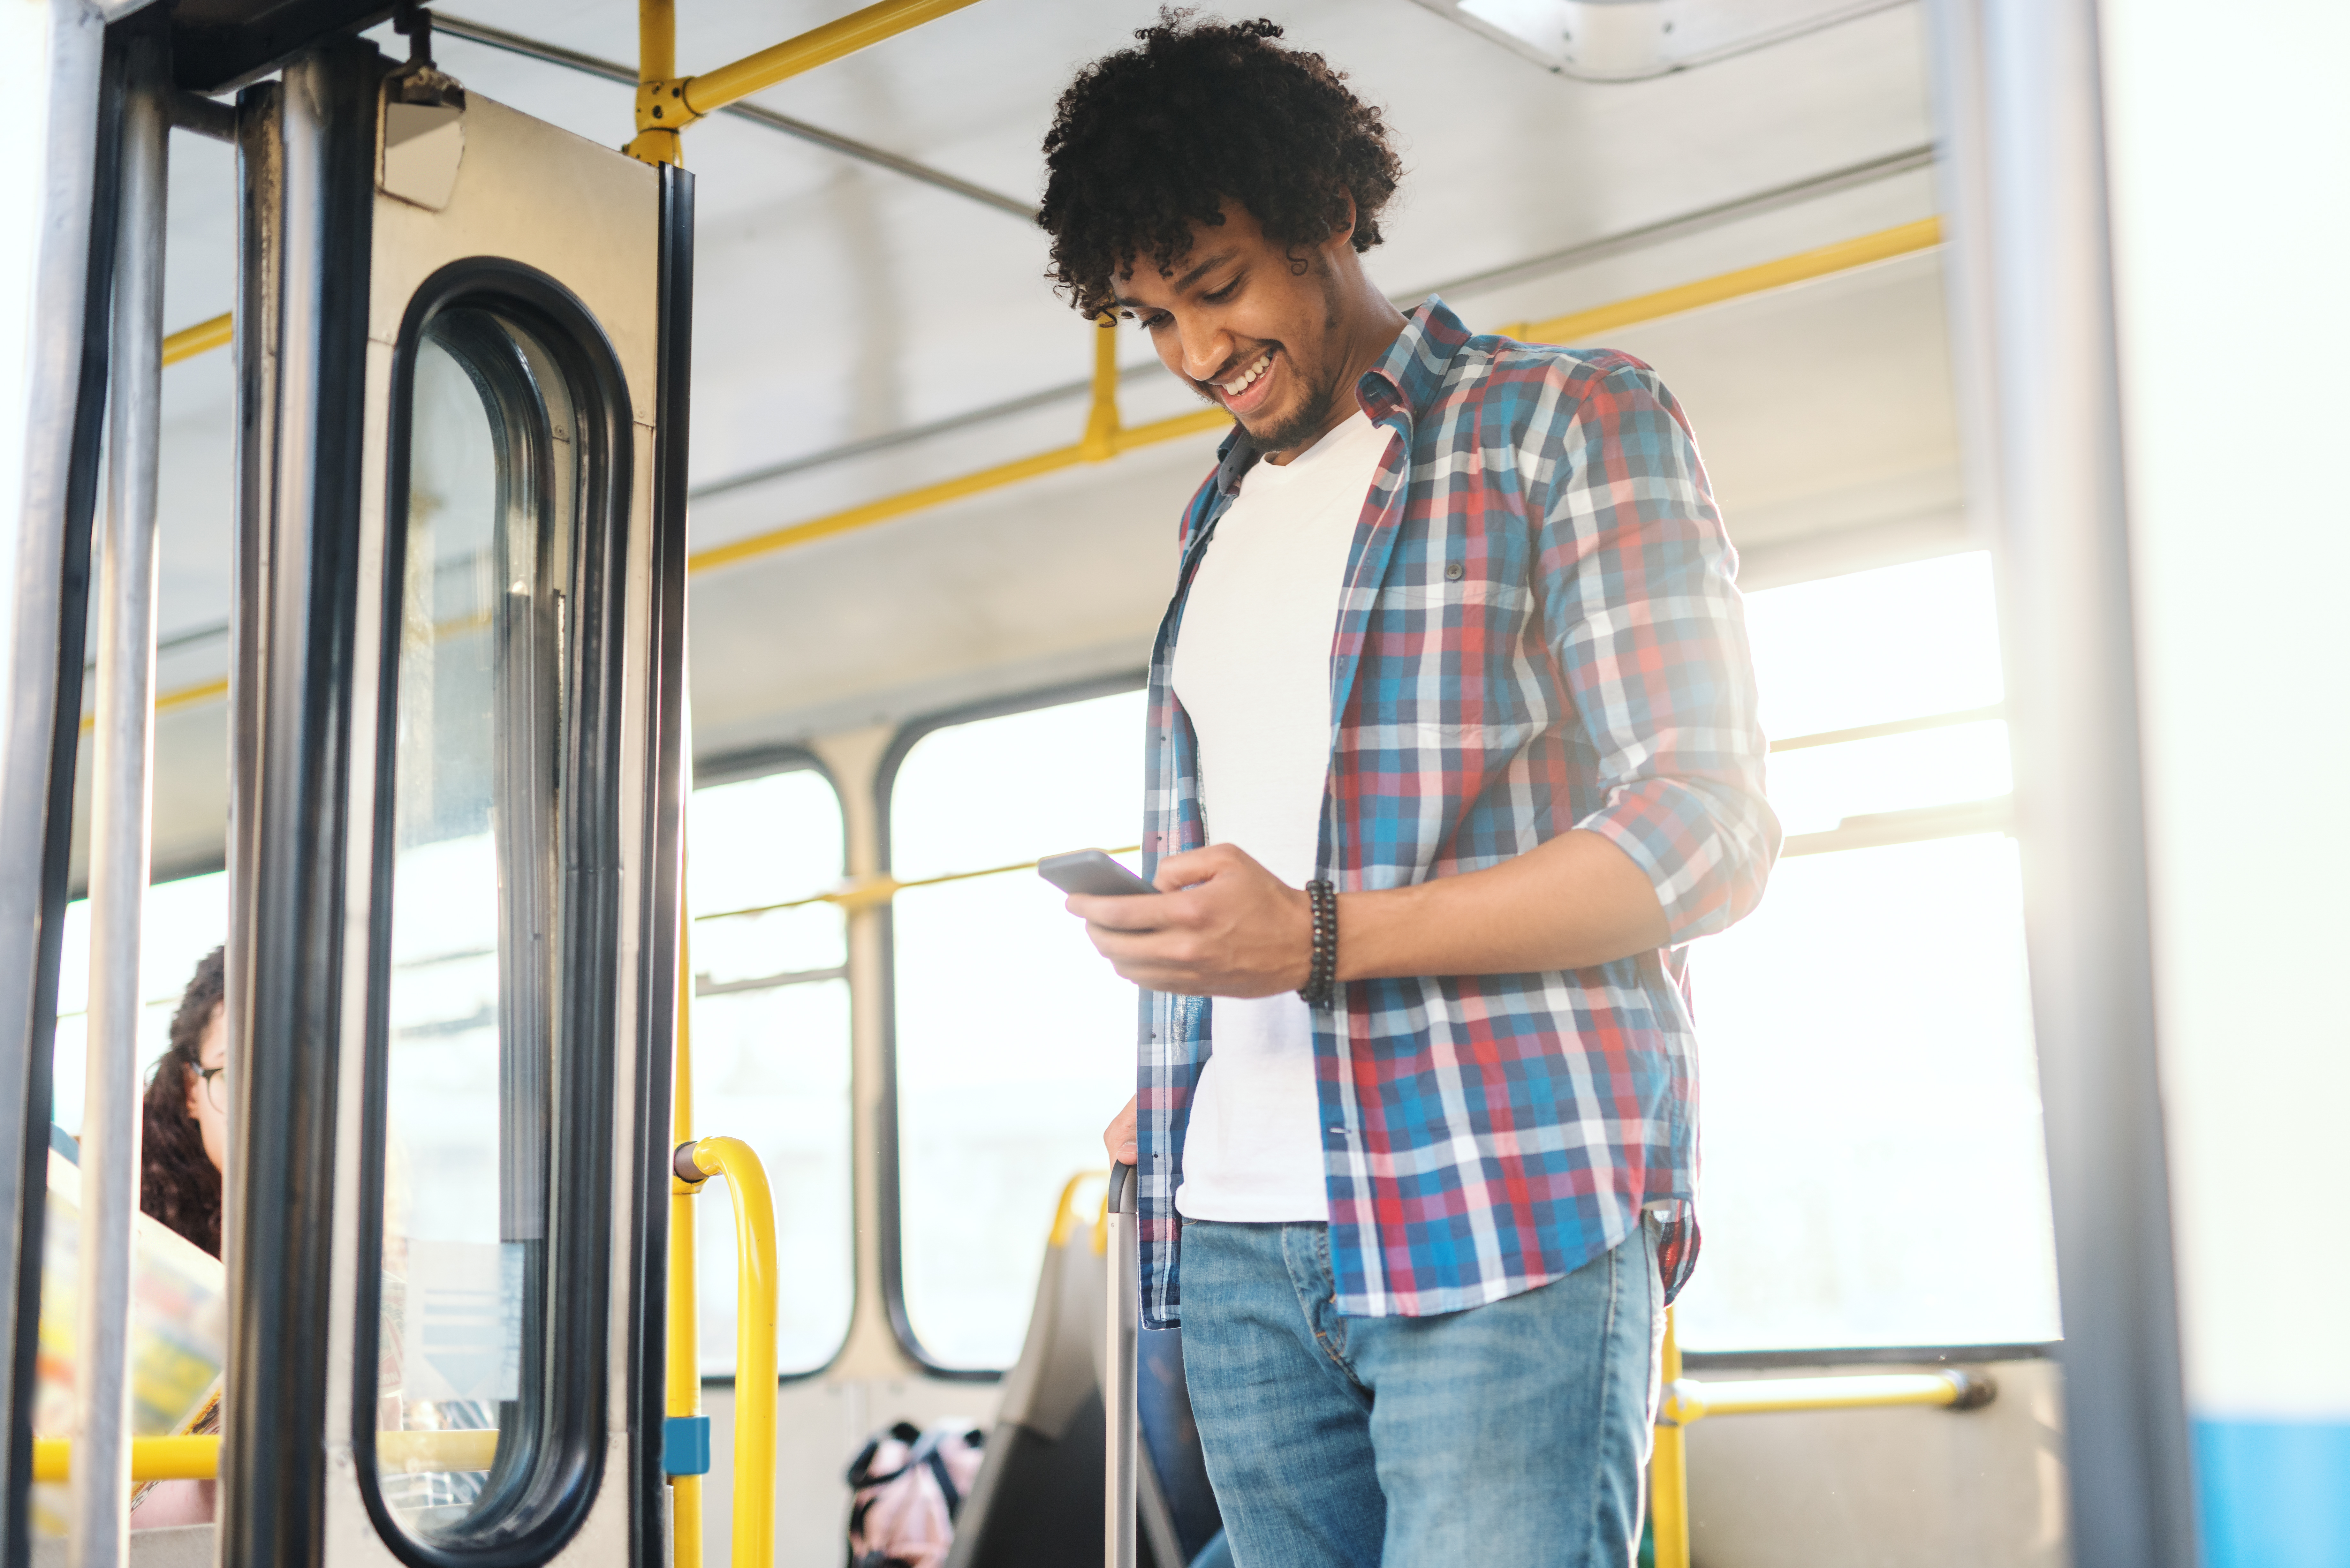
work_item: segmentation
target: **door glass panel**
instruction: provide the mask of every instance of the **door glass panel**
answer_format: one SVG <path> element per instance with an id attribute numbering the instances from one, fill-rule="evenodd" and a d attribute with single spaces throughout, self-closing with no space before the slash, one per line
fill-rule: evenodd
<path id="1" fill-rule="evenodd" d="M 550 1332 L 550 1146 L 564 1056 L 556 968 L 563 919 L 556 836 L 570 483 L 574 464 L 559 385 L 527 337 L 485 311 L 454 311 L 435 321 L 416 348 L 405 507 L 397 565 L 387 967 L 382 972 L 383 1127 L 375 1442 L 380 1501 L 410 1536 L 452 1545 L 511 1515 L 525 1494 L 544 1435 Z"/>

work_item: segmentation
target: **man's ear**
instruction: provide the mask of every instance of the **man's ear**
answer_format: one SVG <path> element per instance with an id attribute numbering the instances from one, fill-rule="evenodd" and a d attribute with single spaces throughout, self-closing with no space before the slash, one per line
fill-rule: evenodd
<path id="1" fill-rule="evenodd" d="M 1330 248 L 1351 247 L 1353 235 L 1358 220 L 1358 210 L 1350 192 L 1344 193 L 1345 213 L 1343 221 L 1334 228 L 1328 244 Z"/>

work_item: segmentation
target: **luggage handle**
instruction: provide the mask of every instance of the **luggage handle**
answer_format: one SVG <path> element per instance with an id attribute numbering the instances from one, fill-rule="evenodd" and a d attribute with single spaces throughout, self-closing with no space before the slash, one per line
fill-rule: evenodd
<path id="1" fill-rule="evenodd" d="M 1107 1348 L 1103 1401 L 1106 1425 L 1105 1558 L 1107 1568 L 1136 1568 L 1137 1562 L 1139 1254 L 1139 1221 L 1134 1166 L 1118 1162 L 1111 1168 L 1103 1221 L 1107 1229 L 1106 1331 Z"/>

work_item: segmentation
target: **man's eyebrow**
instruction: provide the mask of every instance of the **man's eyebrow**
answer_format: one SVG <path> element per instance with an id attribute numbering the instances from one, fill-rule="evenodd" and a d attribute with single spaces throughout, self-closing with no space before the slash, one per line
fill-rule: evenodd
<path id="1" fill-rule="evenodd" d="M 1173 286 L 1179 295 L 1186 292 L 1207 273 L 1232 261 L 1234 253 L 1225 252 L 1209 256 L 1176 280 Z"/>
<path id="2" fill-rule="evenodd" d="M 1225 252 L 1209 256 L 1190 269 L 1175 281 L 1172 286 L 1179 295 L 1185 293 L 1206 274 L 1232 261 L 1236 253 Z M 1150 308 L 1142 303 L 1113 292 L 1114 302 L 1122 306 L 1136 310 Z"/>

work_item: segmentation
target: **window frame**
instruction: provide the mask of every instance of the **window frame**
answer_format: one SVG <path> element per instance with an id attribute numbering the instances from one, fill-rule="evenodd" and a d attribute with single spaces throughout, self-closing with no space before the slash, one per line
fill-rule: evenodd
<path id="1" fill-rule="evenodd" d="M 695 763 L 684 797 L 689 821 L 693 795 L 700 791 L 787 773 L 814 772 L 830 788 L 842 815 L 843 877 L 848 875 L 850 844 L 847 795 L 833 772 L 817 752 L 798 743 L 785 743 L 726 753 Z M 808 1368 L 778 1372 L 778 1387 L 827 1376 L 839 1363 L 855 1335 L 859 1308 L 863 1305 L 862 1270 L 858 1265 L 855 1231 L 856 1180 L 856 1105 L 857 1079 L 856 1022 L 859 1008 L 853 950 L 837 976 L 847 985 L 850 1023 L 849 1189 L 851 1241 L 849 1315 L 840 1339 L 822 1363 Z M 749 983 L 731 982 L 705 993 L 697 976 L 689 972 L 683 977 L 697 1002 L 706 995 L 733 994 L 754 990 L 780 989 L 756 981 Z M 698 1374 L 702 1388 L 733 1388 L 737 1373 Z M 700 1252 L 697 1247 L 695 1288 L 698 1318 L 701 1297 Z M 689 928 L 700 919 L 691 913 L 689 887 L 684 896 Z M 691 878 L 691 843 L 684 875 Z M 809 983 L 809 977 L 785 983 Z"/>
<path id="2" fill-rule="evenodd" d="M 1788 836 L 1778 858 L 1833 854 L 1991 833 L 2016 839 L 2016 796 L 2012 788 L 2004 795 L 1884 813 L 1846 822 L 1832 829 Z M 1868 1365 L 1975 1364 L 2058 1357 L 2064 1342 L 2056 1341 L 1681 1351 L 1682 1361 L 1692 1370 L 1755 1370 Z M 1814 569 L 1741 587 L 1742 593 L 1755 593 L 1981 551 L 1981 544 L 1961 535 L 1939 549 L 1867 548 L 1866 540 L 1812 564 Z M 2012 702 L 2005 697 L 1986 708 L 1922 715 L 1843 730 L 1800 733 L 1771 740 L 1768 753 L 1813 748 L 1989 719 L 2012 724 Z M 1880 529 L 1855 530 L 1874 538 Z"/>
<path id="3" fill-rule="evenodd" d="M 1012 1368 L 968 1367 L 942 1362 L 931 1354 L 913 1329 L 905 1301 L 903 1243 L 893 898 L 871 910 L 879 952 L 880 1053 L 876 1143 L 878 1257 L 882 1294 L 891 1334 L 900 1350 L 929 1376 L 944 1381 L 999 1383 Z M 873 775 L 877 873 L 892 876 L 891 812 L 898 774 L 916 744 L 934 732 L 966 724 L 1148 688 L 1148 668 L 1128 670 L 970 703 L 910 720 L 894 733 Z M 1143 803 L 1135 802 L 1139 819 Z"/>
<path id="4" fill-rule="evenodd" d="M 410 1568 L 520 1568 L 549 1559 L 574 1539 L 601 1491 L 606 1462 L 613 1261 L 627 1241 L 615 1234 L 614 1151 L 619 1033 L 632 1026 L 617 1007 L 622 901 L 618 869 L 627 857 L 625 791 L 630 757 L 622 710 L 631 623 L 628 600 L 635 443 L 630 399 L 616 353 L 590 312 L 562 283 L 515 261 L 484 257 L 452 263 L 428 277 L 409 302 L 394 349 L 389 417 L 380 629 L 377 658 L 368 927 L 350 1439 L 358 1490 L 380 1542 Z M 471 308 L 503 317 L 527 332 L 567 384 L 574 458 L 567 617 L 560 647 L 558 797 L 549 845 L 558 863 L 585 862 L 567 877 L 558 918 L 555 1051 L 562 1067 L 548 1134 L 546 1299 L 558 1299 L 564 1281 L 596 1282 L 548 1324 L 535 1360 L 572 1369 L 543 1386 L 514 1501 L 471 1530 L 432 1542 L 412 1534 L 384 1500 L 376 1458 L 389 1088 L 390 944 L 397 794 L 398 690 L 416 368 L 426 330 L 442 313 Z M 551 440 L 543 400 L 529 437 L 543 469 Z"/>

